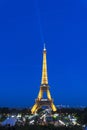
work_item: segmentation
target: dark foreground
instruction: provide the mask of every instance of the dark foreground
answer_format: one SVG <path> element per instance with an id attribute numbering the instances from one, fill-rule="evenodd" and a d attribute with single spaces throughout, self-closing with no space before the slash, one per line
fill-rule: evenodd
<path id="1" fill-rule="evenodd" d="M 20 126 L 10 127 L 0 127 L 0 130 L 82 130 L 82 128 L 78 126 L 74 126 L 64 127 L 55 127 L 51 125 L 47 126 L 38 126 L 32 125 L 34 126 L 22 126 L 18 127 Z"/>

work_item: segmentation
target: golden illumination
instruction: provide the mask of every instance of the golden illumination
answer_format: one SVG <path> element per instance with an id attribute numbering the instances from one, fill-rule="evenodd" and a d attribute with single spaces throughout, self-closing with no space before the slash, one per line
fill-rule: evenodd
<path id="1" fill-rule="evenodd" d="M 31 111 L 33 115 L 36 111 L 37 113 L 37 110 L 43 106 L 50 106 L 54 112 L 55 111 L 57 110 L 53 102 L 53 98 L 52 100 L 51 95 L 49 89 L 48 82 L 47 69 L 46 54 L 46 49 L 44 46 L 43 55 L 43 59 L 42 72 L 42 76 L 40 89 L 37 99 L 34 101 L 36 101 L 34 106 L 33 106 L 31 110 Z M 47 99 L 45 99 L 43 98 L 43 94 L 45 91 L 47 95 Z"/>
<path id="2" fill-rule="evenodd" d="M 44 50 L 43 53 L 43 61 L 42 74 L 42 79 L 41 84 L 48 84 L 47 69 L 46 58 L 46 50 Z"/>

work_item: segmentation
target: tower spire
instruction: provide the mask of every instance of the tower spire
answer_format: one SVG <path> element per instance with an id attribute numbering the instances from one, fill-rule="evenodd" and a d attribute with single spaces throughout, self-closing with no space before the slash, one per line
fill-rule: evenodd
<path id="1" fill-rule="evenodd" d="M 43 55 L 43 59 L 42 72 L 42 77 L 41 84 L 48 84 L 48 80 L 47 71 L 47 67 L 46 54 L 46 48 L 44 43 Z"/>

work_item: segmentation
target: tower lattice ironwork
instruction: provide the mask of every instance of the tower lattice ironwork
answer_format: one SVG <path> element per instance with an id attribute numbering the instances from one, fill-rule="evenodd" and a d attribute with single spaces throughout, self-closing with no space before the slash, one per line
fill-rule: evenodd
<path id="1" fill-rule="evenodd" d="M 35 113 L 37 110 L 43 106 L 46 106 L 51 107 L 53 111 L 56 111 L 57 110 L 53 102 L 53 99 L 51 98 L 51 94 L 50 94 L 48 82 L 47 69 L 46 53 L 46 49 L 44 44 L 43 55 L 43 62 L 42 71 L 42 75 L 41 84 L 38 96 L 36 100 L 35 99 L 35 103 L 31 110 L 32 113 Z M 47 96 L 47 98 L 44 98 L 43 95 L 45 92 Z"/>

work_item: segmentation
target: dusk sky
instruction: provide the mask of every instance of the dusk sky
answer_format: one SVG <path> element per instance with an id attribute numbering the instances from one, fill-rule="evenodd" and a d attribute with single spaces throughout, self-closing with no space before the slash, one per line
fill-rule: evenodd
<path id="1" fill-rule="evenodd" d="M 34 104 L 38 94 L 40 86 L 41 81 L 42 69 L 42 57 L 43 47 L 44 41 L 46 44 L 47 54 L 48 76 L 51 94 L 53 98 L 56 105 L 63 104 L 74 106 L 87 106 L 87 0 L 13 0 L 0 0 L 0 107 L 28 107 L 26 106 L 32 107 Z"/>

